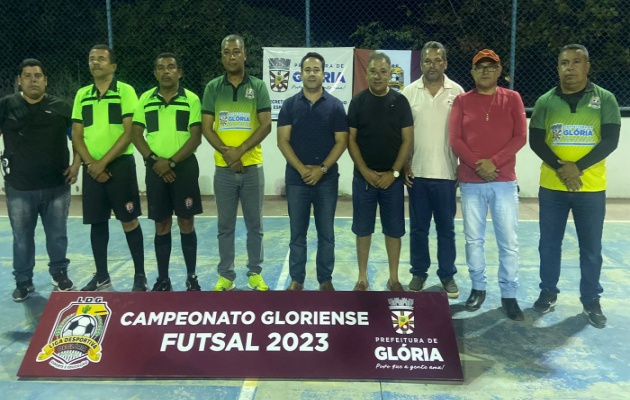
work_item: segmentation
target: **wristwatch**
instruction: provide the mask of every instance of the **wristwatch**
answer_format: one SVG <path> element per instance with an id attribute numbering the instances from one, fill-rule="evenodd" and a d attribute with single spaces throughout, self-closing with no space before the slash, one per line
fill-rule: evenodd
<path id="1" fill-rule="evenodd" d="M 392 171 L 394 178 L 397 178 L 395 179 L 399 178 L 400 174 L 401 173 L 397 170 L 392 170 Z"/>
<path id="2" fill-rule="evenodd" d="M 176 167 L 176 163 L 170 158 L 168 160 L 169 167 L 172 169 L 174 169 Z"/>
<path id="3" fill-rule="evenodd" d="M 326 174 L 328 170 L 328 168 L 322 163 L 321 165 L 320 163 L 320 167 L 323 174 Z"/>

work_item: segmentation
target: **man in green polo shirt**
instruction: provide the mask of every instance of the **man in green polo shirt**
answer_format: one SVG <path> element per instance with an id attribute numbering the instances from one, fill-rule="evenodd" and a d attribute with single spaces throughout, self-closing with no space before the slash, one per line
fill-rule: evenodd
<path id="1" fill-rule="evenodd" d="M 78 90 L 75 98 L 72 116 L 73 123 L 72 132 L 74 148 L 84 163 L 82 183 L 83 187 L 83 223 L 91 225 L 91 242 L 96 268 L 93 279 L 80 290 L 87 291 L 103 290 L 112 287 L 107 264 L 107 250 L 109 238 L 109 221 L 112 209 L 117 219 L 121 221 L 131 253 L 135 270 L 132 291 L 146 291 L 147 287 L 144 269 L 144 257 L 143 234 L 137 218 L 141 213 L 133 150 L 131 143 L 131 129 L 132 117 L 137 104 L 137 95 L 130 85 L 116 80 L 113 75 L 117 67 L 115 53 L 107 45 L 96 45 L 89 51 L 89 67 L 95 82 Z"/>
<path id="2" fill-rule="evenodd" d="M 214 191 L 218 216 L 218 240 L 220 260 L 218 266 L 219 279 L 213 290 L 218 291 L 232 290 L 235 286 L 234 260 L 235 256 L 234 236 L 238 204 L 240 199 L 244 219 L 247 230 L 248 274 L 248 286 L 253 289 L 263 291 L 269 290 L 261 275 L 263 258 L 263 236 L 262 213 L 264 190 L 261 143 L 271 130 L 271 107 L 269 95 L 265 85 L 261 80 L 245 73 L 246 55 L 243 38 L 237 35 L 230 35 L 223 39 L 221 46 L 221 57 L 226 73 L 210 81 L 205 88 L 202 106 L 202 133 L 215 150 L 215 160 Z"/>
<path id="3" fill-rule="evenodd" d="M 156 58 L 154 74 L 160 85 L 141 95 L 139 102 L 133 117 L 133 143 L 145 160 L 147 196 L 149 210 L 148 217 L 155 221 L 156 232 L 154 241 L 158 270 L 158 277 L 152 291 L 171 291 L 172 287 L 168 272 L 172 242 L 171 230 L 173 211 L 177 216 L 177 221 L 180 231 L 182 251 L 187 271 L 186 287 L 188 291 L 201 291 L 196 274 L 197 238 L 194 228 L 194 215 L 202 212 L 201 198 L 198 181 L 199 167 L 194 152 L 201 142 L 201 105 L 198 96 L 181 86 L 182 68 L 181 63 L 173 53 L 162 53 Z M 146 141 L 144 136 L 146 128 Z"/>
<path id="4" fill-rule="evenodd" d="M 579 243 L 581 279 L 580 284 L 580 299 L 590 323 L 596 327 L 603 328 L 607 321 L 600 306 L 599 297 L 603 290 L 599 282 L 602 264 L 602 235 L 606 204 L 606 157 L 616 149 L 619 139 L 621 119 L 619 106 L 613 94 L 589 81 L 587 76 L 590 66 L 588 51 L 583 45 L 573 44 L 562 48 L 558 60 L 559 86 L 552 89 L 537 100 L 531 119 L 529 131 L 531 148 L 542 160 L 539 196 L 540 212 L 540 295 L 533 308 L 542 313 L 548 312 L 556 305 L 561 265 L 561 247 L 569 212 L 572 212 Z"/>

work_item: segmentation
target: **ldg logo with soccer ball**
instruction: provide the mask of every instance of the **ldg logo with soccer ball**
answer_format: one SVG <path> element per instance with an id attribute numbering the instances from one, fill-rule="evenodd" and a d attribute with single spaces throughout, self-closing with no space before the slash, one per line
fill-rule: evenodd
<path id="1" fill-rule="evenodd" d="M 69 306 L 59 312 L 47 344 L 43 347 L 37 357 L 37 362 L 47 362 L 54 368 L 64 370 L 75 370 L 85 367 L 91 362 L 99 362 L 102 355 L 101 345 L 111 313 L 110 309 L 107 304 L 102 298 L 79 297 L 76 302 L 72 302 Z"/>

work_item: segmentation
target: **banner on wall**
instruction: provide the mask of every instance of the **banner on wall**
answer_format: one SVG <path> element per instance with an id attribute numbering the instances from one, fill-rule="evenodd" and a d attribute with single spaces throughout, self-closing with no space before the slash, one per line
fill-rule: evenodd
<path id="1" fill-rule="evenodd" d="M 308 52 L 316 52 L 322 55 L 325 61 L 323 88 L 343 102 L 346 112 L 352 96 L 353 74 L 353 48 L 288 48 L 266 47 L 263 50 L 263 79 L 266 83 L 270 95 L 272 119 L 277 119 L 280 110 L 285 99 L 290 97 L 302 90 L 301 71 L 301 59 Z"/>
<path id="2" fill-rule="evenodd" d="M 390 81 L 390 88 L 400 91 L 406 86 L 420 78 L 422 73 L 420 67 L 421 51 L 413 50 L 376 50 L 384 53 L 390 57 L 392 64 L 392 75 Z M 354 84 L 353 95 L 363 90 L 367 89 L 367 61 L 369 57 L 375 50 L 354 49 Z"/>
<path id="3" fill-rule="evenodd" d="M 92 377 L 124 378 L 128 377 L 201 378 L 346 379 L 373 379 L 463 381 L 463 375 L 447 297 L 443 292 L 404 293 L 390 292 L 252 292 L 237 291 L 224 293 L 202 292 L 100 293 L 52 292 L 17 375 L 21 377 L 54 377 L 59 378 Z"/>

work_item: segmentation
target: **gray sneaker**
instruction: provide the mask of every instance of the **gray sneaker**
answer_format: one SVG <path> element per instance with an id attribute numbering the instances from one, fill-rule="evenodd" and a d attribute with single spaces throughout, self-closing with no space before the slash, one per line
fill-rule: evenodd
<path id="1" fill-rule="evenodd" d="M 459 292 L 458 287 L 455 282 L 453 278 L 449 278 L 441 279 L 441 282 L 445 292 L 447 293 L 448 298 L 456 298 L 459 296 Z"/>
<path id="2" fill-rule="evenodd" d="M 419 276 L 414 275 L 411 280 L 409 284 L 409 288 L 407 288 L 411 291 L 422 291 L 423 288 L 427 278 L 426 278 Z"/>

